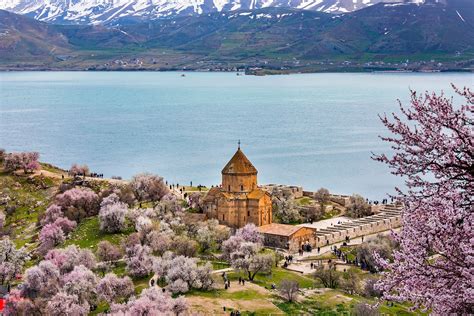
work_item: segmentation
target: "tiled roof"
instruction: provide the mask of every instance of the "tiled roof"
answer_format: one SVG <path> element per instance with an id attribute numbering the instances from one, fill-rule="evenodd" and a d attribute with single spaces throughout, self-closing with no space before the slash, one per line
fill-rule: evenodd
<path id="1" fill-rule="evenodd" d="M 304 227 L 284 224 L 273 223 L 271 224 L 265 225 L 258 227 L 258 231 L 261 233 L 266 234 L 278 235 L 283 236 L 290 236 L 297 232 L 299 230 L 303 228 Z"/>
<path id="2" fill-rule="evenodd" d="M 218 187 L 212 187 L 207 193 L 203 200 L 205 202 L 213 201 L 217 195 L 221 192 L 221 189 Z"/>
<path id="3" fill-rule="evenodd" d="M 257 170 L 245 155 L 239 148 L 232 158 L 231 159 L 223 169 L 221 174 L 257 174 Z"/>
<path id="4" fill-rule="evenodd" d="M 265 197 L 266 192 L 263 190 L 259 188 L 257 188 L 250 192 L 247 196 L 248 199 L 261 199 L 264 195 Z"/>

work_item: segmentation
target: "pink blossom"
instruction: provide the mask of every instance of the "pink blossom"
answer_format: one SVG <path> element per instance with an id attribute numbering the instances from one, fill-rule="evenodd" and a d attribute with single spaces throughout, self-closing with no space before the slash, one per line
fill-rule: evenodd
<path id="1" fill-rule="evenodd" d="M 105 232 L 114 233 L 119 232 L 125 229 L 126 223 L 126 216 L 128 209 L 128 205 L 121 202 L 109 203 L 107 199 L 106 203 L 102 203 L 99 213 L 100 229 Z M 114 194 L 110 195 L 113 196 Z"/>
<path id="2" fill-rule="evenodd" d="M 97 286 L 97 291 L 99 298 L 103 300 L 108 302 L 112 302 L 116 301 L 120 299 L 126 299 L 134 293 L 134 286 L 132 280 L 128 276 L 121 278 L 112 273 L 108 273 L 99 282 Z"/>
<path id="3" fill-rule="evenodd" d="M 147 201 L 149 200 L 154 201 L 158 201 L 162 199 L 169 191 L 168 187 L 164 182 L 162 177 L 155 175 L 147 173 L 142 173 L 144 174 L 139 174 L 133 177 L 130 183 L 130 185 L 138 201 Z"/>
<path id="4" fill-rule="evenodd" d="M 60 270 L 62 274 L 64 274 L 73 270 L 76 265 L 82 265 L 89 269 L 94 269 L 96 265 L 96 261 L 94 256 L 92 252 L 88 249 L 81 249 L 74 245 L 72 245 L 62 249 L 54 249 L 49 251 L 45 258 L 47 260 L 49 260 L 57 266 Z"/>
<path id="5" fill-rule="evenodd" d="M 440 315 L 473 313 L 474 291 L 474 214 L 473 210 L 474 192 L 474 94 L 467 89 L 458 92 L 465 100 L 465 105 L 453 106 L 453 100 L 440 95 L 432 94 L 417 95 L 413 92 L 410 107 L 400 105 L 403 118 L 394 114 L 391 120 L 382 116 L 382 122 L 396 136 L 382 138 L 392 144 L 393 156 L 380 155 L 374 158 L 388 164 L 395 175 L 403 176 L 406 180 L 407 189 L 405 193 L 399 189 L 399 199 L 403 204 L 403 230 L 395 236 L 401 247 L 394 254 L 394 261 L 379 260 L 387 271 L 380 285 L 386 298 L 397 300 L 407 300 L 430 309 L 436 314 Z"/>
<path id="6" fill-rule="evenodd" d="M 125 261 L 127 266 L 127 270 L 130 275 L 136 277 L 142 277 L 146 276 L 150 274 L 152 270 L 153 260 L 153 256 L 151 255 L 151 251 L 150 247 L 138 244 L 126 249 L 126 254 Z"/>
<path id="7" fill-rule="evenodd" d="M 187 309 L 187 304 L 185 298 L 181 297 L 174 300 L 169 293 L 164 293 L 156 287 L 152 287 L 142 291 L 140 297 L 130 299 L 127 304 L 112 304 L 111 309 L 111 315 L 166 315 L 173 312 L 177 314 L 184 313 Z"/>
<path id="8" fill-rule="evenodd" d="M 24 280 L 22 291 L 22 296 L 32 298 L 32 299 L 40 297 L 47 298 L 52 296 L 56 294 L 60 287 L 59 283 L 60 273 L 58 268 L 50 261 L 42 261 L 36 266 L 34 266 L 26 270 Z"/>
<path id="9" fill-rule="evenodd" d="M 10 240 L 11 239 L 7 237 L 0 240 L 0 284 L 11 281 L 16 275 L 22 271 L 24 265 L 28 258 L 26 251 L 22 247 L 21 249 L 17 249 L 14 243 Z"/>
<path id="10" fill-rule="evenodd" d="M 96 303 L 95 299 L 97 295 L 96 292 L 96 288 L 98 280 L 94 273 L 90 270 L 82 265 L 79 265 L 74 267 L 72 271 L 62 277 L 63 290 L 66 294 L 73 295 L 77 296 L 78 301 L 82 304 L 86 302 L 89 304 L 94 304 Z"/>
<path id="11" fill-rule="evenodd" d="M 41 224 L 44 225 L 52 223 L 58 218 L 63 217 L 63 213 L 60 206 L 59 206 L 55 204 L 51 204 L 46 210 L 42 219 L 41 220 Z"/>
<path id="12" fill-rule="evenodd" d="M 74 176 L 79 175 L 84 176 L 88 174 L 89 174 L 89 168 L 87 165 L 83 165 L 73 164 L 70 169 L 69 172 L 70 175 Z"/>
<path id="13" fill-rule="evenodd" d="M 20 152 L 18 153 L 11 153 L 7 154 L 4 160 L 4 165 L 6 170 L 14 171 L 20 169 L 22 169 L 26 173 L 31 172 L 35 170 L 39 170 L 41 167 L 38 161 L 39 159 L 39 152 Z"/>
<path id="14" fill-rule="evenodd" d="M 263 238 L 261 234 L 258 231 L 257 227 L 253 224 L 247 224 L 242 228 L 238 229 L 235 235 L 235 236 L 240 237 L 245 241 L 250 242 L 256 243 L 263 244 Z"/>
<path id="15" fill-rule="evenodd" d="M 54 224 L 48 224 L 43 227 L 39 235 L 40 246 L 38 249 L 40 253 L 45 254 L 51 249 L 63 242 L 64 242 L 65 238 L 63 230 L 57 224 L 53 223 Z"/>
<path id="16" fill-rule="evenodd" d="M 58 226 L 61 228 L 65 235 L 69 234 L 71 232 L 77 227 L 77 223 L 74 221 L 72 221 L 64 217 L 60 217 L 55 220 L 53 224 Z"/>
<path id="17" fill-rule="evenodd" d="M 89 304 L 86 302 L 79 302 L 77 295 L 70 295 L 63 292 L 59 292 L 49 301 L 46 307 L 46 315 L 52 315 L 85 316 L 89 314 L 90 308 Z"/>
<path id="18" fill-rule="evenodd" d="M 102 241 L 98 243 L 97 251 L 97 255 L 100 260 L 105 261 L 116 261 L 122 258 L 122 254 L 119 248 L 108 241 Z"/>
<path id="19" fill-rule="evenodd" d="M 69 219 L 73 220 L 78 221 L 86 217 L 96 215 L 99 209 L 99 196 L 95 192 L 90 189 L 82 188 L 74 188 L 63 192 L 65 193 L 60 194 L 55 197 L 55 203 L 61 208 L 63 212 Z"/>

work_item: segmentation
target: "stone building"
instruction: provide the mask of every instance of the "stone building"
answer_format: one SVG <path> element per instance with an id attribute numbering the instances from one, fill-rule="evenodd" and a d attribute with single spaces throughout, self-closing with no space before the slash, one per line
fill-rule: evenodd
<path id="1" fill-rule="evenodd" d="M 309 244 L 313 248 L 317 245 L 316 238 L 316 230 L 309 227 L 281 224 L 273 223 L 258 228 L 259 233 L 263 234 L 264 240 L 264 245 L 268 247 L 286 249 L 292 252 L 296 252 L 304 244 Z"/>
<path id="2" fill-rule="evenodd" d="M 272 204 L 270 194 L 257 186 L 257 170 L 248 159 L 241 150 L 239 145 L 238 150 L 227 164 L 222 171 L 222 184 L 218 187 L 211 188 L 204 199 L 204 211 L 208 218 L 218 219 L 219 223 L 235 228 L 239 228 L 251 223 L 260 226 L 272 223 Z"/>

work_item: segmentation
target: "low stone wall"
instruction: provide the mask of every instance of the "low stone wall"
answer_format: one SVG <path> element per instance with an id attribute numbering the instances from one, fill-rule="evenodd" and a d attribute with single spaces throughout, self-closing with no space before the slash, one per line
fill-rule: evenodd
<path id="1" fill-rule="evenodd" d="M 345 207 L 349 206 L 350 202 L 350 198 L 349 196 L 341 195 L 331 195 L 330 198 L 331 201 L 335 203 L 339 204 Z"/>
<path id="2" fill-rule="evenodd" d="M 303 187 L 299 186 L 287 185 L 272 184 L 268 184 L 263 186 L 264 187 L 262 188 L 271 193 L 274 191 L 280 191 L 287 195 L 292 195 L 295 199 L 303 197 L 304 195 Z"/>
<path id="3" fill-rule="evenodd" d="M 316 231 L 317 239 L 317 243 L 319 246 L 323 246 L 339 242 L 344 242 L 347 236 L 351 239 L 359 237 L 378 233 L 400 227 L 401 225 L 401 215 L 397 215 L 384 218 L 378 215 L 368 217 L 359 219 L 349 223 L 345 223 L 338 225 L 322 229 Z"/>

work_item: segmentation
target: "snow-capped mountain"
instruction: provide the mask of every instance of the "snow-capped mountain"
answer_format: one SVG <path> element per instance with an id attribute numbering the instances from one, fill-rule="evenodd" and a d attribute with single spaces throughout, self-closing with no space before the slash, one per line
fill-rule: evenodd
<path id="1" fill-rule="evenodd" d="M 331 13 L 342 13 L 354 11 L 381 2 L 393 2 L 397 3 L 410 2 L 423 2 L 429 0 L 1 0 L 0 8 L 19 14 L 26 15 L 45 22 L 79 24 L 113 24 L 147 20 L 168 17 L 187 15 L 200 15 L 215 12 L 243 10 L 250 10 L 271 7 L 301 9 Z M 443 0 L 430 0 L 434 1 L 445 1 Z"/>

